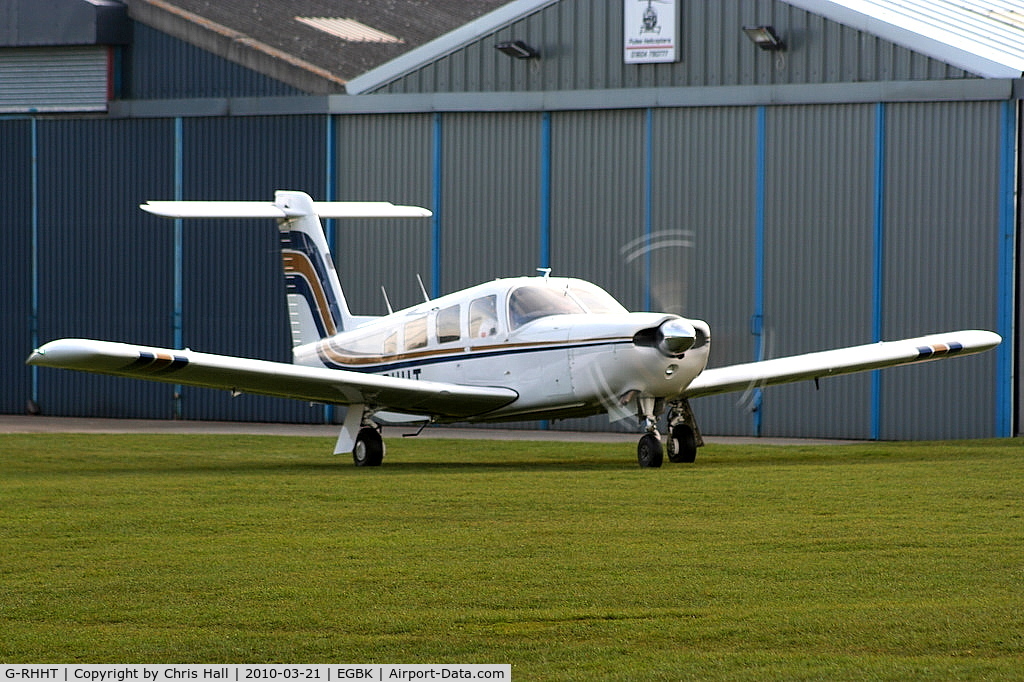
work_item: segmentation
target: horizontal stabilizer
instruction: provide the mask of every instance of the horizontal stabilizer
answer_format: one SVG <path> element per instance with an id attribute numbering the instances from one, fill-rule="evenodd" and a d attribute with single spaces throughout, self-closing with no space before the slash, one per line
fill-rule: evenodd
<path id="1" fill-rule="evenodd" d="M 701 373 L 682 394 L 687 398 L 758 388 L 764 386 L 809 380 L 978 353 L 997 347 L 1002 339 L 997 333 L 981 330 L 965 330 L 894 341 L 876 343 L 709 369 Z"/>
<path id="2" fill-rule="evenodd" d="M 285 219 L 308 215 L 299 210 L 281 206 L 272 202 L 248 201 L 150 201 L 140 205 L 141 209 L 159 216 L 171 218 L 264 218 Z M 407 218 L 428 217 L 433 214 L 430 210 L 416 206 L 395 205 L 389 202 L 312 202 L 315 214 L 321 218 Z"/>

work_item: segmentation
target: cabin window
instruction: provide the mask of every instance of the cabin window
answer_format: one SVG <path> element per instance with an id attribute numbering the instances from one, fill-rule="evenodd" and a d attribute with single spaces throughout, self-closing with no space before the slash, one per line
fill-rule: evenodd
<path id="1" fill-rule="evenodd" d="M 460 320 L 460 306 L 454 305 L 437 311 L 435 321 L 437 341 L 440 344 L 458 341 L 461 337 Z"/>
<path id="2" fill-rule="evenodd" d="M 426 316 L 422 316 L 409 321 L 405 325 L 405 348 L 407 351 L 425 347 L 427 344 L 427 320 Z"/>
<path id="3" fill-rule="evenodd" d="M 577 314 L 585 312 L 578 302 L 565 292 L 541 286 L 523 286 L 513 291 L 509 300 L 510 327 L 514 329 L 545 316 L 564 314 Z"/>
<path id="4" fill-rule="evenodd" d="M 384 355 L 391 355 L 397 353 L 398 337 L 397 331 L 392 331 L 385 337 L 381 346 L 381 353 Z"/>
<path id="5" fill-rule="evenodd" d="M 483 338 L 497 334 L 497 298 L 494 294 L 473 300 L 469 307 L 469 335 L 474 338 Z"/>

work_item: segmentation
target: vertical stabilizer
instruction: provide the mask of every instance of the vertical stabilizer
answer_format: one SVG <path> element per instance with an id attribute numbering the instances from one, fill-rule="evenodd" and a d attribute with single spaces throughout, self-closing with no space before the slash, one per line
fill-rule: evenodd
<path id="1" fill-rule="evenodd" d="M 314 203 L 309 196 L 302 192 L 278 190 L 275 194 L 274 205 L 282 210 L 286 216 L 278 221 L 279 232 L 293 346 L 311 343 L 352 327 L 352 320 Z"/>

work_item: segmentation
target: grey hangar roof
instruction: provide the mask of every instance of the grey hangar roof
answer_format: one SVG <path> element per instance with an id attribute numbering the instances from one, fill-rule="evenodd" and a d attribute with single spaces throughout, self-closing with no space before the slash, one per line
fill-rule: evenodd
<path id="1" fill-rule="evenodd" d="M 127 17 L 230 61 L 286 83 L 308 94 L 366 93 L 564 0 L 211 0 L 43 0 L 51 9 L 45 15 L 66 17 L 63 22 L 39 21 L 38 0 L 17 0 L 1 10 L 0 46 L 14 46 L 125 42 Z M 780 0 L 792 6 L 889 41 L 983 78 L 1019 79 L 1024 71 L 1024 2 L 1009 0 Z"/>

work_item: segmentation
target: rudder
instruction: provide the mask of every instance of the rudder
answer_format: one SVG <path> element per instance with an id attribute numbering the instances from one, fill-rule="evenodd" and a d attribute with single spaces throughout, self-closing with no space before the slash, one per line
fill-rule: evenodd
<path id="1" fill-rule="evenodd" d="M 352 327 L 352 317 L 343 294 L 328 244 L 312 199 L 306 193 L 280 190 L 275 193 L 275 205 L 281 209 L 287 217 L 278 221 L 279 234 L 293 347 L 314 342 Z"/>

